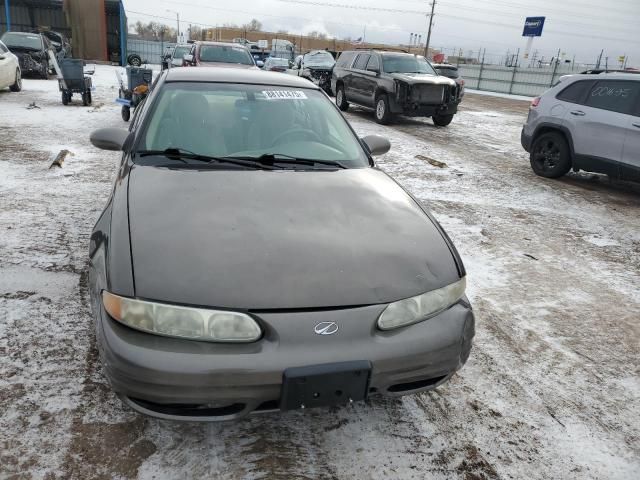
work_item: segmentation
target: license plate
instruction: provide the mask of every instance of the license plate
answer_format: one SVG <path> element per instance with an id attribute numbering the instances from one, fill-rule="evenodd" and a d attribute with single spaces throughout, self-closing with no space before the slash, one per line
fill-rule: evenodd
<path id="1" fill-rule="evenodd" d="M 356 361 L 291 368 L 286 369 L 283 375 L 283 383 L 281 401 L 281 410 L 287 410 L 338 405 L 366 399 L 371 371 L 371 365 L 369 361 Z"/>

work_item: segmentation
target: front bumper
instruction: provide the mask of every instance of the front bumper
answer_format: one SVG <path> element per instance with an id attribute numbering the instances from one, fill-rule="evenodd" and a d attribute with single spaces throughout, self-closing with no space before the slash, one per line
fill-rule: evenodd
<path id="1" fill-rule="evenodd" d="M 28 54 L 24 53 L 19 55 L 18 56 L 19 63 L 21 71 L 24 74 L 35 73 L 39 73 L 42 69 L 42 63 L 36 60 Z"/>
<path id="2" fill-rule="evenodd" d="M 106 375 L 114 389 L 123 401 L 137 411 L 160 418 L 199 421 L 233 420 L 255 412 L 279 410 L 284 372 L 287 368 L 347 362 L 368 361 L 372 366 L 368 393 L 398 396 L 432 389 L 448 380 L 468 359 L 475 330 L 474 315 L 466 299 L 432 319 L 393 331 L 382 332 L 375 328 L 375 321 L 385 305 L 327 311 L 272 313 L 257 313 L 265 333 L 262 339 L 252 344 L 218 344 L 169 338 L 143 333 L 124 326 L 110 318 L 102 308 L 97 330 L 98 344 Z M 324 321 L 336 322 L 341 328 L 335 335 L 316 335 L 313 327 Z"/>

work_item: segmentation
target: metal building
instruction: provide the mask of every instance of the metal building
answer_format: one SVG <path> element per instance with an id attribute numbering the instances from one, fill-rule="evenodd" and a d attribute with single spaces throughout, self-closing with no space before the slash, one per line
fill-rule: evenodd
<path id="1" fill-rule="evenodd" d="M 74 57 L 97 61 L 108 61 L 124 65 L 126 57 L 127 43 L 127 20 L 122 0 L 0 0 L 0 35 L 7 30 L 18 31 L 30 31 L 37 28 L 48 29 L 65 34 L 71 41 Z"/>

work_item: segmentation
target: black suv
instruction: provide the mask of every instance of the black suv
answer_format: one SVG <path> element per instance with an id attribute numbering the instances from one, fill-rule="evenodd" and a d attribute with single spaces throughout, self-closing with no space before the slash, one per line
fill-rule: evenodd
<path id="1" fill-rule="evenodd" d="M 447 126 L 452 120 L 460 100 L 460 87 L 454 80 L 438 75 L 429 62 L 422 56 L 391 51 L 362 50 L 343 52 L 337 61 L 333 71 L 331 86 L 336 95 L 336 103 L 341 110 L 346 111 L 350 103 L 374 109 L 376 122 L 387 125 L 391 120 L 394 113 L 411 116 L 431 116 L 437 126 Z"/>

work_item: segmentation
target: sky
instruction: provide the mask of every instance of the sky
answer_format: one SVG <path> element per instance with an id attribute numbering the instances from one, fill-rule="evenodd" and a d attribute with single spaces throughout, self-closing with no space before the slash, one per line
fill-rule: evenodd
<path id="1" fill-rule="evenodd" d="M 525 51 L 526 39 L 521 37 L 525 16 L 546 16 L 542 37 L 534 39 L 531 52 L 548 59 L 560 53 L 564 58 L 593 64 L 602 49 L 610 64 L 616 64 L 619 55 L 627 55 L 629 66 L 640 67 L 640 0 L 610 0 L 606 2 L 595 0 L 436 0 L 431 41 L 431 45 L 450 54 L 462 50 L 464 55 L 478 56 L 478 52 L 485 52 L 488 58 L 503 56 L 508 52 Z M 411 33 L 421 34 L 425 43 L 428 26 L 427 12 L 432 8 L 428 0 L 239 0 L 232 2 L 197 0 L 123 0 L 130 25 L 138 21 L 159 21 L 172 26 L 176 24 L 176 11 L 180 13 L 182 30 L 190 23 L 214 27 L 227 23 L 244 24 L 255 18 L 262 22 L 264 31 L 284 30 L 298 35 L 318 30 L 336 38 L 358 38 L 364 36 L 366 41 L 395 44 L 407 44 Z"/>

